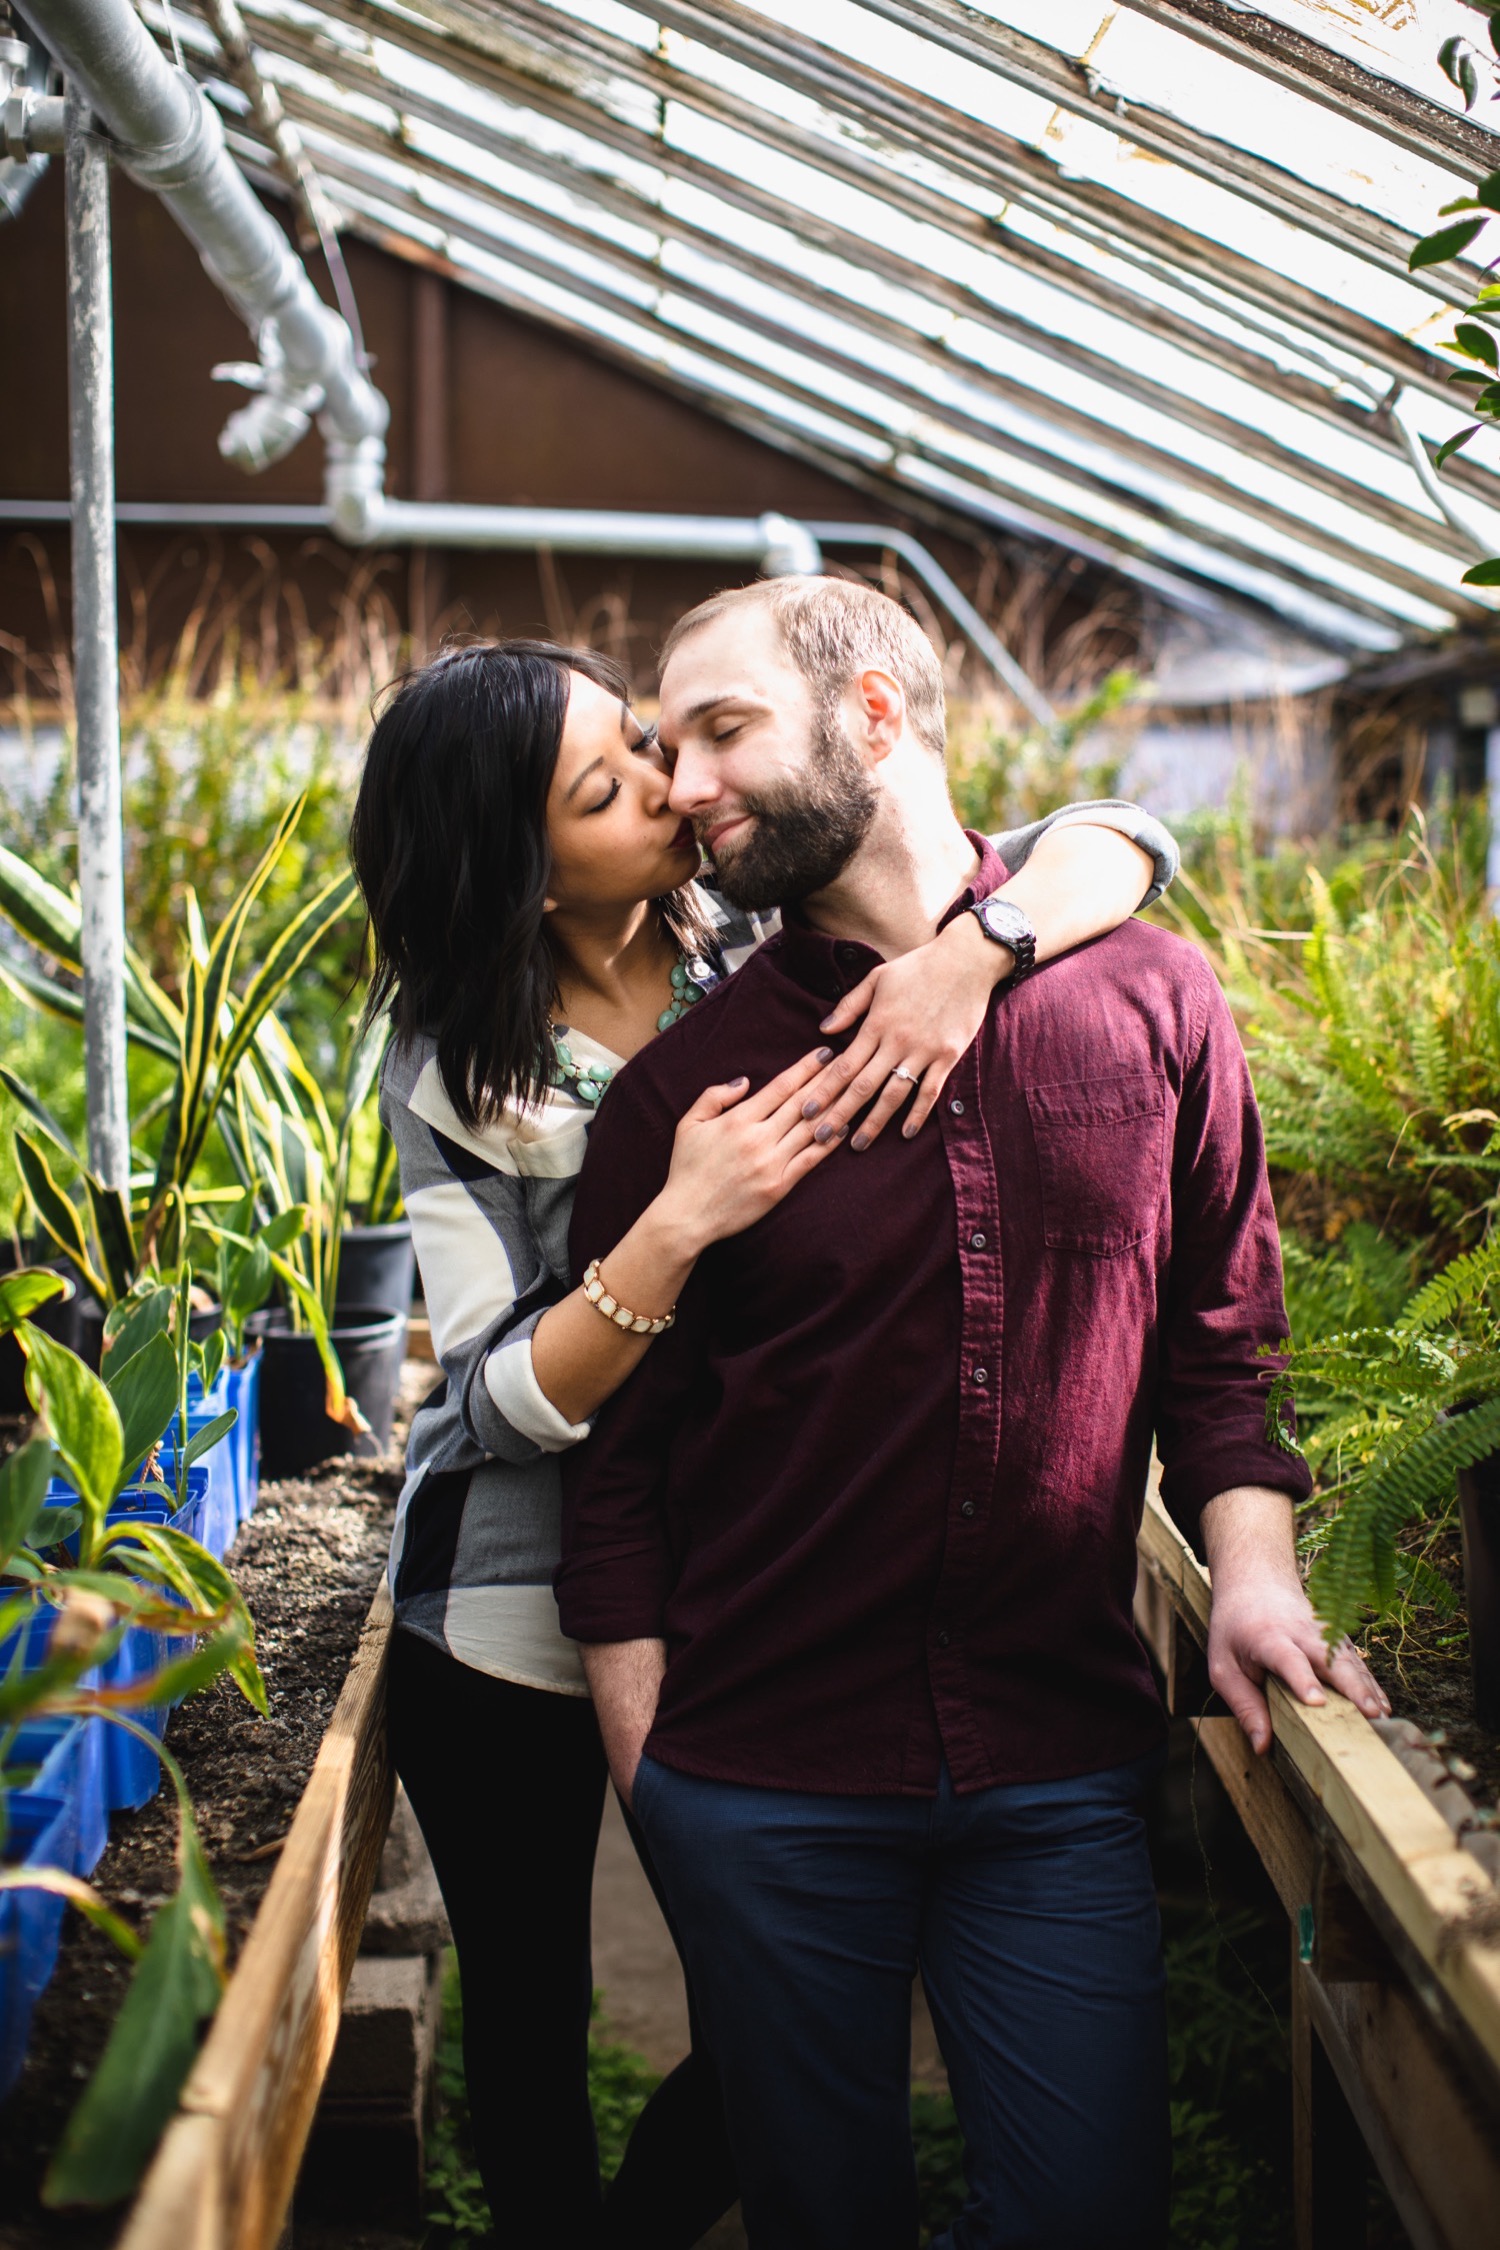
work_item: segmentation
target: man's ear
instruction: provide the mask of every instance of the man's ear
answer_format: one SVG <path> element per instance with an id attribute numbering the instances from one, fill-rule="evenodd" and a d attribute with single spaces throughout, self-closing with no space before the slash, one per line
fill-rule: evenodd
<path id="1" fill-rule="evenodd" d="M 902 738 L 906 719 L 904 694 L 898 682 L 888 672 L 872 667 L 860 674 L 852 685 L 863 725 L 866 747 L 877 764 L 889 756 Z"/>

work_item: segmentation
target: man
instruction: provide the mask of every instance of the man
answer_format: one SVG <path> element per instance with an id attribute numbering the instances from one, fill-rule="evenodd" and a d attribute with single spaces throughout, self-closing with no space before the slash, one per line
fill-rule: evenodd
<path id="1" fill-rule="evenodd" d="M 1264 1436 L 1265 1346 L 1285 1334 L 1278 1247 L 1248 1071 L 1218 985 L 1195 950 L 1137 923 L 1009 985 L 944 1091 L 939 1135 L 843 1149 L 758 1225 L 700 1262 L 668 1334 L 566 1468 L 561 1622 L 583 1648 L 613 1774 L 658 1864 L 720 2073 L 753 2250 L 911 2250 L 917 2219 L 907 2108 L 910 1980 L 921 1964 L 965 2137 L 970 2195 L 952 2249 L 1142 2250 L 1164 2239 L 1169 2162 L 1159 1932 L 1139 1806 L 1165 1727 L 1131 1614 L 1136 1533 L 1154 1434 L 1167 1506 L 1206 1550 L 1217 1584 L 1209 1671 L 1258 1750 L 1269 1743 L 1266 1670 L 1313 1703 L 1328 1681 L 1375 1714 L 1383 1702 L 1352 1652 L 1328 1653 L 1295 1572 L 1291 1502 L 1308 1488 L 1302 1464 Z M 871 588 L 785 579 L 713 600 L 684 619 L 667 645 L 660 718 L 674 789 L 736 904 L 787 903 L 783 932 L 621 1075 L 600 1112 L 576 1203 L 571 1252 L 580 1271 L 627 1227 L 665 1178 L 676 1120 L 705 1086 L 746 1071 L 757 1085 L 802 1050 L 844 991 L 1003 883 L 995 853 L 960 827 L 946 795 L 939 667 L 915 624 Z M 992 913 L 1025 970 L 1026 931 Z"/>

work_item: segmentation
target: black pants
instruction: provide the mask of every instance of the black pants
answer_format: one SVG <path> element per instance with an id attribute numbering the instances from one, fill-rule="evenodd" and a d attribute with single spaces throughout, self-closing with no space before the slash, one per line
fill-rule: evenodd
<path id="1" fill-rule="evenodd" d="M 460 1662 L 413 1634 L 397 1630 L 391 1642 L 388 1705 L 392 1756 L 429 1848 L 453 1930 L 464 2002 L 464 2058 L 474 2143 L 498 2241 L 513 2250 L 689 2250 L 734 2202 L 738 2192 L 715 2072 L 699 2044 L 657 2090 L 637 2124 L 619 2175 L 602 2198 L 587 2082 L 587 2038 L 592 1985 L 589 1899 L 607 1772 L 591 1702 L 497 1680 Z"/>

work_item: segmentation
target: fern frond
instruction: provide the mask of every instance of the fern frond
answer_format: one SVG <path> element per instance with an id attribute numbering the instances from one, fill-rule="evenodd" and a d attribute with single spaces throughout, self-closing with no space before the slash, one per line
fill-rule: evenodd
<path id="1" fill-rule="evenodd" d="M 1500 1275 L 1500 1229 L 1496 1230 L 1475 1250 L 1455 1257 L 1410 1300 L 1402 1316 L 1403 1324 L 1416 1328 L 1431 1328 L 1441 1323 L 1451 1323 L 1463 1308 L 1477 1304 Z"/>
<path id="2" fill-rule="evenodd" d="M 1384 1615 L 1395 1599 L 1397 1563 L 1396 1532 L 1430 1501 L 1449 1495 L 1458 1472 L 1500 1448 L 1500 1397 L 1494 1397 L 1459 1415 L 1408 1422 L 1345 1489 L 1325 1547 L 1309 1576 L 1309 1593 L 1331 1644 L 1353 1630 L 1366 1607 Z"/>

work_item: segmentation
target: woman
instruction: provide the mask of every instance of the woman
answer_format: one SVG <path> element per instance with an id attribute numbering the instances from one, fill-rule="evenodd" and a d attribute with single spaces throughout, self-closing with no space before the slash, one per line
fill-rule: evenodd
<path id="1" fill-rule="evenodd" d="M 1011 956 L 957 928 L 872 974 L 826 1022 L 829 1039 L 854 1031 L 841 1055 L 824 1046 L 752 1096 L 743 1082 L 709 1090 L 680 1123 L 664 1191 L 600 1264 L 609 1291 L 641 1316 L 622 1329 L 568 1282 L 567 1227 L 591 1115 L 615 1068 L 678 1018 L 758 937 L 693 881 L 701 858 L 690 827 L 669 811 L 670 776 L 615 667 L 591 652 L 513 641 L 451 649 L 401 684 L 374 727 L 350 842 L 376 942 L 372 1011 L 389 1004 L 396 1030 L 382 1081 L 382 1114 L 395 1140 L 444 1385 L 415 1417 L 391 1560 L 397 1616 L 388 1683 L 393 1753 L 431 1852 L 455 1933 L 465 2004 L 465 2057 L 476 2153 L 503 2241 L 688 2250 L 736 2196 L 711 2068 L 696 2049 L 652 2099 L 608 2198 L 601 2201 L 586 2078 L 590 1886 L 606 1769 L 576 1649 L 559 1635 L 551 1588 L 560 1525 L 556 1454 L 588 1437 L 589 1418 L 640 1362 L 702 1250 L 752 1224 L 840 1146 L 851 1116 L 883 1088 L 854 1145 L 869 1141 L 916 1081 L 903 1131 L 918 1131 L 952 1064 L 972 1040 Z M 1130 835 L 1150 840 L 1162 883 L 1176 862 L 1170 839 L 1131 807 L 1103 806 L 1003 840 L 1015 899 L 1035 922 L 1041 959 L 1118 925 L 1139 902 L 1151 864 Z"/>

